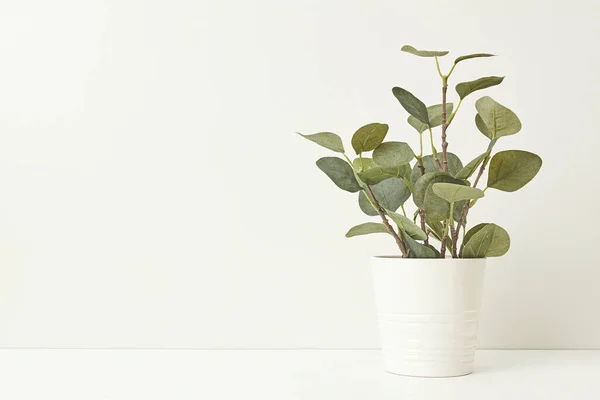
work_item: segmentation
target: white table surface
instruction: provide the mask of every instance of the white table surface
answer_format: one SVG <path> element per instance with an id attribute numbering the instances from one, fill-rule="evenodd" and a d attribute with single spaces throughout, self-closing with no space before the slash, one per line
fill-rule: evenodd
<path id="1" fill-rule="evenodd" d="M 411 378 L 388 374 L 382 370 L 380 351 L 372 350 L 0 350 L 0 400 L 45 400 L 50 399 L 105 400 L 200 399 L 204 400 L 235 399 L 279 400 L 292 399 L 362 400 L 391 399 L 473 400 L 600 399 L 600 351 L 525 351 L 479 350 L 476 359 L 476 373 L 458 378 Z"/>

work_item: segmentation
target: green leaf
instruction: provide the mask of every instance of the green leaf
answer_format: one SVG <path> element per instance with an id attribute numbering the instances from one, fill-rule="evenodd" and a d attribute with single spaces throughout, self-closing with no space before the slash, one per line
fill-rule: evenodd
<path id="1" fill-rule="evenodd" d="M 472 236 L 487 225 L 487 223 L 482 223 L 473 227 L 468 231 L 466 233 L 463 239 L 463 243 L 461 247 L 465 247 L 463 246 L 469 241 Z"/>
<path id="2" fill-rule="evenodd" d="M 393 178 L 387 179 L 375 185 L 371 186 L 371 189 L 380 206 L 388 210 L 395 211 L 410 198 L 411 193 L 410 190 L 403 179 L 397 178 Z"/>
<path id="3" fill-rule="evenodd" d="M 336 152 L 343 153 L 345 152 L 341 138 L 337 135 L 333 133 L 329 132 L 321 132 L 315 134 L 305 135 L 298 133 L 301 136 L 326 148 L 332 150 Z"/>
<path id="4" fill-rule="evenodd" d="M 464 181 L 453 178 L 448 172 L 435 172 L 427 173 L 420 178 L 413 187 L 413 201 L 418 208 L 425 210 L 426 214 L 427 222 L 438 221 L 448 218 L 450 211 L 450 204 L 445 200 L 436 195 L 433 191 L 432 185 L 441 182 L 452 183 L 460 185 L 465 185 Z M 460 201 L 455 204 L 454 219 L 458 220 L 463 207 L 466 202 Z"/>
<path id="5" fill-rule="evenodd" d="M 412 168 L 410 164 L 405 164 L 407 165 L 402 165 L 395 169 L 394 172 L 396 177 L 402 178 L 406 180 L 407 182 L 411 182 L 410 181 L 412 170 Z M 385 171 L 391 172 L 391 170 L 387 170 Z"/>
<path id="6" fill-rule="evenodd" d="M 510 249 L 510 238 L 506 230 L 496 224 L 488 223 L 484 223 L 473 227 L 465 236 L 462 252 L 463 258 L 472 258 L 495 257 L 504 255 Z"/>
<path id="7" fill-rule="evenodd" d="M 369 185 L 374 185 L 386 179 L 393 177 L 397 177 L 406 179 L 409 181 L 411 172 L 411 168 L 409 164 L 398 166 L 394 168 L 384 168 L 374 163 L 373 159 L 364 157 L 362 160 L 362 168 L 360 158 L 353 159 L 353 164 L 359 178 L 365 183 Z"/>
<path id="8" fill-rule="evenodd" d="M 413 116 L 419 121 L 429 126 L 429 121 L 427 108 L 424 103 L 417 98 L 411 93 L 404 89 L 399 87 L 394 87 L 392 91 L 394 95 L 398 100 L 402 106 L 409 114 Z"/>
<path id="9" fill-rule="evenodd" d="M 451 175 L 455 176 L 454 175 L 463 168 L 463 165 L 459 158 L 454 154 L 448 151 L 447 155 L 448 161 L 448 169 Z M 426 173 L 439 171 L 435 163 L 433 155 L 427 155 L 422 158 L 424 168 Z M 414 166 L 411 173 L 411 185 L 414 186 L 416 182 L 423 174 L 422 174 L 417 162 Z M 442 152 L 440 151 L 438 155 L 438 158 L 441 164 L 442 162 Z"/>
<path id="10" fill-rule="evenodd" d="M 475 54 L 471 54 L 459 57 L 455 59 L 454 64 L 458 64 L 460 62 L 468 59 L 484 57 L 490 57 L 495 56 L 494 54 L 484 53 L 473 53 Z"/>
<path id="11" fill-rule="evenodd" d="M 382 143 L 388 131 L 389 127 L 387 124 L 375 123 L 371 123 L 359 128 L 352 137 L 352 144 L 353 148 L 357 154 L 373 150 Z"/>
<path id="12" fill-rule="evenodd" d="M 428 172 L 419 178 L 413 186 L 413 200 L 416 206 L 422 209 L 425 195 L 427 189 L 432 182 L 439 177 L 445 176 L 447 177 L 451 177 L 450 173 L 439 171 L 434 172 Z"/>
<path id="13" fill-rule="evenodd" d="M 451 183 L 459 185 L 466 185 L 464 181 L 453 178 L 446 173 L 444 175 L 440 175 L 429 180 L 429 183 L 424 192 L 421 209 L 425 211 L 427 219 L 431 221 L 440 221 L 448 218 L 450 211 L 450 204 L 444 199 L 435 194 L 433 190 L 433 185 L 437 183 Z M 454 219 L 457 220 L 460 216 L 460 214 L 465 203 L 464 201 L 457 201 L 454 207 Z M 413 200 L 417 203 L 417 191 L 420 191 L 423 184 L 418 182 L 415 186 Z"/>
<path id="14" fill-rule="evenodd" d="M 461 100 L 467 96 L 475 91 L 498 85 L 503 81 L 504 77 L 490 76 L 492 77 L 486 77 L 480 78 L 476 80 L 467 82 L 463 82 L 456 85 L 456 91 L 460 97 Z"/>
<path id="15" fill-rule="evenodd" d="M 432 128 L 442 125 L 442 105 L 438 104 L 433 106 L 427 107 L 427 111 L 429 122 L 429 126 Z M 420 121 L 416 118 L 411 115 L 408 118 L 408 123 L 413 127 L 420 133 L 422 133 L 428 129 L 428 125 Z M 447 103 L 447 108 L 446 112 L 448 117 L 452 113 L 453 109 L 453 103 Z"/>
<path id="16" fill-rule="evenodd" d="M 407 233 L 400 229 L 399 233 L 404 244 L 408 252 L 408 258 L 439 258 L 440 256 L 439 252 L 432 246 L 427 246 L 418 242 L 412 238 Z"/>
<path id="17" fill-rule="evenodd" d="M 371 234 L 376 233 L 388 233 L 386 227 L 381 223 L 368 222 L 353 227 L 346 233 L 346 237 L 348 238 L 356 236 Z"/>
<path id="18" fill-rule="evenodd" d="M 450 52 L 446 51 L 438 51 L 418 50 L 416 49 L 412 46 L 408 45 L 404 45 L 401 49 L 403 51 L 415 55 L 422 57 L 439 57 L 447 55 Z"/>
<path id="19" fill-rule="evenodd" d="M 475 119 L 475 123 L 479 131 L 484 134 L 484 135 L 490 139 L 493 139 L 493 135 L 490 129 L 488 128 L 483 120 L 479 114 L 476 114 Z"/>
<path id="20" fill-rule="evenodd" d="M 493 156 L 490 163 L 487 186 L 493 188 L 503 191 L 509 192 L 513 192 L 523 187 L 535 177 L 539 171 L 542 165 L 542 159 L 536 154 L 520 150 L 509 150 L 499 152 Z"/>
<path id="21" fill-rule="evenodd" d="M 438 196 L 450 203 L 454 203 L 459 201 L 466 200 L 478 199 L 484 197 L 484 192 L 479 189 L 467 186 L 450 183 L 445 183 L 434 183 L 432 186 L 433 192 Z"/>
<path id="22" fill-rule="evenodd" d="M 401 142 L 386 142 L 378 146 L 373 152 L 373 162 L 383 168 L 390 169 L 394 169 L 399 166 L 408 164 L 414 157 L 414 152 L 407 143 Z"/>
<path id="23" fill-rule="evenodd" d="M 492 139 L 515 134 L 521 130 L 521 122 L 514 112 L 494 100 L 490 96 L 485 96 L 476 101 L 476 108 L 482 121 L 491 133 L 492 137 L 489 139 Z"/>
<path id="24" fill-rule="evenodd" d="M 426 233 L 419 227 L 409 218 L 397 213 L 393 212 L 389 210 L 386 210 L 386 214 L 394 221 L 401 230 L 405 232 L 411 237 L 417 240 L 425 240 L 427 237 Z"/>
<path id="25" fill-rule="evenodd" d="M 466 166 L 456 173 L 455 178 L 460 179 L 468 179 L 481 164 L 489 154 L 489 152 L 485 152 L 469 162 Z"/>
<path id="26" fill-rule="evenodd" d="M 349 192 L 356 192 L 362 189 L 361 188 L 356 179 L 352 167 L 345 161 L 337 157 L 325 157 L 320 159 L 316 162 L 317 166 L 340 188 Z"/>
<path id="27" fill-rule="evenodd" d="M 353 162 L 354 167 L 357 172 L 357 174 L 361 181 L 368 185 L 374 185 L 386 179 L 396 176 L 396 171 L 392 170 L 388 171 L 379 166 L 370 158 L 362 158 L 362 165 L 360 158 L 356 158 Z"/>
<path id="28" fill-rule="evenodd" d="M 360 209 L 367 215 L 370 216 L 378 216 L 378 212 L 375 209 L 371 204 L 363 190 L 359 194 L 358 200 Z"/>

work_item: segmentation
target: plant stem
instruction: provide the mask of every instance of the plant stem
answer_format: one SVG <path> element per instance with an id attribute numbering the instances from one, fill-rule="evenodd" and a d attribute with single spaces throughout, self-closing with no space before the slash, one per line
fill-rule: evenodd
<path id="1" fill-rule="evenodd" d="M 446 76 L 446 77 L 450 77 L 455 68 L 457 64 L 453 64 L 453 65 L 449 72 Z"/>
<path id="2" fill-rule="evenodd" d="M 424 243 L 425 245 L 429 245 L 429 235 L 428 235 L 426 226 L 425 221 L 425 211 L 421 209 L 419 209 L 420 222 L 421 228 L 426 234 L 426 239 L 425 237 Z"/>
<path id="3" fill-rule="evenodd" d="M 450 222 L 450 229 L 452 241 L 451 251 L 452 255 L 453 258 L 457 258 L 456 253 L 456 245 L 458 233 L 457 234 L 457 229 L 455 228 L 453 219 L 451 217 Z"/>
<path id="4" fill-rule="evenodd" d="M 445 77 L 444 76 L 441 71 L 439 63 L 438 57 L 435 57 L 435 60 L 438 73 L 441 78 Z"/>
<path id="5" fill-rule="evenodd" d="M 439 171 L 443 171 L 443 167 L 438 158 L 435 158 L 435 162 L 436 166 L 437 167 Z"/>
<path id="6" fill-rule="evenodd" d="M 462 103 L 462 99 L 460 99 L 457 105 L 457 106 L 452 113 L 448 119 L 448 121 L 447 125 L 449 126 L 452 122 L 454 118 Z"/>
<path id="7" fill-rule="evenodd" d="M 346 154 L 347 153 L 342 153 L 342 154 L 346 160 L 350 165 L 354 169 L 353 163 L 352 162 Z"/>
<path id="8" fill-rule="evenodd" d="M 425 211 L 421 209 L 418 209 L 418 213 L 420 218 L 421 229 L 426 232 L 425 219 Z M 425 174 L 425 170 L 424 165 L 422 159 L 422 146 L 421 149 L 421 157 L 418 158 L 418 166 L 421 172 L 421 176 Z M 429 244 L 428 238 L 428 234 L 424 242 L 426 245 Z"/>
<path id="9" fill-rule="evenodd" d="M 456 231 L 453 236 L 453 241 L 452 245 L 453 247 L 453 251 L 456 255 L 458 238 L 461 228 L 465 229 L 463 226 L 465 218 L 467 217 L 469 210 L 471 206 L 471 202 L 470 200 L 465 203 L 460 216 L 457 222 L 457 227 Z M 485 170 L 487 164 L 489 160 L 489 154 L 485 159 L 480 168 L 473 185 L 474 189 L 476 187 Z M 462 257 L 462 248 L 459 257 Z"/>
<path id="10" fill-rule="evenodd" d="M 474 182 L 473 187 L 476 187 L 480 179 L 484 172 L 488 162 L 489 156 L 484 160 L 479 170 L 478 174 Z"/>
<path id="11" fill-rule="evenodd" d="M 446 219 L 443 224 L 443 228 L 441 242 L 441 246 L 440 250 L 441 258 L 445 258 L 446 252 L 446 245 L 448 237 L 447 233 L 448 227 L 448 223 Z"/>
<path id="12" fill-rule="evenodd" d="M 376 206 L 376 210 L 381 218 L 383 223 L 387 230 L 394 238 L 402 254 L 403 258 L 408 257 L 408 253 L 404 244 L 397 233 L 389 223 L 385 214 L 382 209 L 373 192 L 370 185 L 366 185 L 370 195 L 373 202 Z"/>
<path id="13" fill-rule="evenodd" d="M 448 171 L 448 167 L 447 150 L 448 145 L 446 132 L 447 126 L 447 112 L 446 108 L 447 86 L 447 76 L 442 75 L 440 71 L 440 75 L 442 76 L 442 156 L 443 166 L 442 170 L 446 172 Z M 441 246 L 440 253 L 442 258 L 445 258 L 446 250 L 446 244 L 448 236 L 448 222 L 444 220 L 444 226 L 443 235 L 441 241 Z M 452 218 L 452 215 L 449 217 Z M 437 57 L 436 60 L 437 63 Z M 439 68 L 439 62 L 438 65 Z"/>
<path id="14" fill-rule="evenodd" d="M 438 155 L 437 149 L 436 149 L 434 144 L 433 137 L 432 129 L 429 126 L 429 135 L 432 153 L 437 168 L 442 172 L 443 168 L 439 160 Z"/>
<path id="15" fill-rule="evenodd" d="M 425 170 L 424 165 L 422 160 L 422 156 L 421 156 L 417 158 L 418 166 L 421 172 L 421 176 L 425 174 Z"/>
<path id="16" fill-rule="evenodd" d="M 443 75 L 442 80 L 442 153 L 443 167 L 443 171 L 447 172 L 448 170 L 447 148 L 448 146 L 446 130 L 448 125 L 447 122 L 446 104 L 447 100 L 447 77 Z"/>

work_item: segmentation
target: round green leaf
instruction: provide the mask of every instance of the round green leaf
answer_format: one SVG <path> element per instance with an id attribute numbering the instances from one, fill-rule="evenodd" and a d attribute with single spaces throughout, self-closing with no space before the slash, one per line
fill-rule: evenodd
<path id="1" fill-rule="evenodd" d="M 473 227 L 468 231 L 466 233 L 463 239 L 463 243 L 462 246 L 464 247 L 465 244 L 469 241 L 472 236 L 487 225 L 489 224 L 485 223 L 482 223 Z"/>
<path id="2" fill-rule="evenodd" d="M 489 77 L 483 77 L 473 81 L 465 82 L 460 83 L 456 85 L 456 91 L 461 99 L 463 99 L 467 96 L 475 91 L 498 85 L 503 81 L 504 77 L 491 76 Z"/>
<path id="3" fill-rule="evenodd" d="M 450 203 L 444 199 L 435 194 L 433 190 L 433 185 L 437 183 L 451 183 L 459 185 L 467 185 L 464 181 L 456 179 L 447 175 L 441 175 L 431 180 L 425 191 L 421 208 L 425 211 L 427 219 L 433 221 L 440 221 L 448 218 L 450 213 Z M 465 201 L 459 201 L 455 203 L 453 216 L 456 221 L 459 217 L 465 203 Z"/>
<path id="4" fill-rule="evenodd" d="M 429 122 L 429 126 L 411 115 L 408 118 L 408 123 L 413 127 L 420 133 L 422 133 L 428 129 L 428 127 L 433 128 L 442 125 L 442 104 L 438 104 L 433 106 L 427 107 L 427 110 Z M 452 113 L 453 109 L 453 103 L 447 103 L 446 108 L 447 117 Z"/>
<path id="5" fill-rule="evenodd" d="M 306 135 L 299 133 L 297 134 L 324 147 L 333 151 L 341 153 L 345 152 L 341 138 L 337 135 L 333 133 L 329 132 L 322 132 L 314 134 Z"/>
<path id="6" fill-rule="evenodd" d="M 428 172 L 424 175 L 419 178 L 413 186 L 413 200 L 415 204 L 418 208 L 423 208 L 423 204 L 426 191 L 430 184 L 437 178 L 443 176 L 452 177 L 449 173 L 438 171 L 434 172 Z"/>
<path id="7" fill-rule="evenodd" d="M 434 183 L 432 186 L 433 192 L 438 196 L 450 203 L 466 200 L 478 199 L 484 197 L 484 192 L 479 189 L 467 186 L 450 183 L 445 183 Z"/>
<path id="8" fill-rule="evenodd" d="M 488 176 L 487 186 L 493 188 L 503 191 L 510 192 L 516 191 L 524 186 L 536 176 L 542 165 L 542 160 L 538 155 L 526 151 L 516 150 L 500 151 L 492 157 L 490 164 Z"/>
<path id="9" fill-rule="evenodd" d="M 371 234 L 376 233 L 388 233 L 386 227 L 381 223 L 368 222 L 353 227 L 344 235 L 348 238 L 356 236 Z"/>
<path id="10" fill-rule="evenodd" d="M 351 140 L 353 148 L 357 154 L 373 150 L 382 143 L 388 131 L 389 127 L 387 124 L 375 123 L 371 123 L 360 128 L 356 131 Z"/>
<path id="11" fill-rule="evenodd" d="M 399 166 L 408 164 L 414 157 L 414 152 L 407 143 L 401 142 L 386 142 L 378 146 L 373 152 L 373 161 L 382 168 L 393 169 Z"/>
<path id="12" fill-rule="evenodd" d="M 361 162 L 360 158 L 356 158 L 353 162 L 354 167 L 357 172 L 357 174 L 361 181 L 368 185 L 374 185 L 386 179 L 396 176 L 396 171 L 392 170 L 388 171 L 376 164 L 375 165 L 374 161 L 370 158 L 363 157 Z"/>
<path id="13" fill-rule="evenodd" d="M 396 177 L 402 178 L 406 180 L 408 182 L 410 182 L 410 180 L 412 169 L 410 164 L 405 164 L 407 165 L 402 165 L 392 170 L 393 169 L 386 169 L 386 171 L 391 172 L 393 172 Z"/>
<path id="14" fill-rule="evenodd" d="M 398 100 L 402 106 L 409 114 L 413 116 L 419 121 L 429 126 L 430 122 L 428 116 L 427 108 L 424 103 L 417 98 L 411 93 L 403 88 L 398 87 L 394 87 L 392 91 L 394 95 Z"/>
<path id="15" fill-rule="evenodd" d="M 337 157 L 325 157 L 320 159 L 316 162 L 317 166 L 340 188 L 349 192 L 356 192 L 362 189 L 361 188 L 356 179 L 352 167 L 345 161 Z"/>
<path id="16" fill-rule="evenodd" d="M 439 57 L 447 55 L 450 52 L 446 51 L 436 51 L 422 50 L 418 50 L 412 46 L 408 45 L 404 45 L 401 49 L 403 51 L 415 55 L 422 57 Z"/>
<path id="17" fill-rule="evenodd" d="M 464 167 L 460 159 L 453 153 L 449 152 L 447 153 L 448 163 L 448 167 L 449 173 L 453 176 Z M 433 155 L 428 155 L 423 157 L 423 165 L 426 173 L 439 171 L 435 163 Z M 424 174 L 422 174 L 417 162 L 414 166 L 411 173 L 411 185 L 415 186 L 416 181 Z M 442 153 L 441 150 L 438 154 L 438 158 L 441 164 L 442 162 Z"/>
<path id="18" fill-rule="evenodd" d="M 483 124 L 487 127 L 491 135 L 490 139 L 495 139 L 501 137 L 515 134 L 521 130 L 521 122 L 514 112 L 494 100 L 490 96 L 485 96 L 476 101 L 476 108 Z M 486 133 L 482 131 L 485 135 L 489 137 Z M 482 129 L 478 126 L 480 130 Z"/>
<path id="19" fill-rule="evenodd" d="M 378 212 L 375 209 L 371 204 L 363 190 L 359 194 L 358 200 L 360 209 L 367 215 L 370 216 L 378 216 Z"/>
<path id="20" fill-rule="evenodd" d="M 358 177 L 365 183 L 369 185 L 374 185 L 386 179 L 393 177 L 403 178 L 409 180 L 411 172 L 411 168 L 409 164 L 398 166 L 394 168 L 384 168 L 374 163 L 372 159 L 370 158 L 363 157 L 361 166 L 360 158 L 356 158 L 353 162 L 354 168 L 357 172 Z"/>
<path id="21" fill-rule="evenodd" d="M 496 224 L 488 223 L 480 224 L 472 228 L 465 236 L 462 252 L 463 258 L 473 258 L 496 257 L 504 255 L 510 249 L 510 238 L 506 230 Z"/>
<path id="22" fill-rule="evenodd" d="M 371 186 L 374 195 L 380 206 L 388 210 L 395 211 L 402 205 L 404 204 L 411 194 L 410 190 L 403 179 L 392 177 L 394 178 L 387 179 L 375 185 Z"/>
<path id="23" fill-rule="evenodd" d="M 386 214 L 396 223 L 399 228 L 405 232 L 414 239 L 419 240 L 425 240 L 427 237 L 426 233 L 411 220 L 403 215 L 387 210 L 386 209 Z"/>

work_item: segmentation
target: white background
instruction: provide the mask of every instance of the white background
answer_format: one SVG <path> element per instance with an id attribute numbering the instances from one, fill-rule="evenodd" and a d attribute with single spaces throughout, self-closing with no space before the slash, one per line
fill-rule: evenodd
<path id="1" fill-rule="evenodd" d="M 347 228 L 366 220 L 357 206 L 355 196 L 337 189 L 313 164 L 329 152 L 293 134 L 335 131 L 347 140 L 359 126 L 375 121 L 390 123 L 389 140 L 407 141 L 416 148 L 417 136 L 390 90 L 395 85 L 406 87 L 430 105 L 440 102 L 439 82 L 433 62 L 400 52 L 402 44 L 453 51 L 441 64 L 447 70 L 454 56 L 472 52 L 493 52 L 501 57 L 462 62 L 452 77 L 450 95 L 456 83 L 488 75 L 507 75 L 503 84 L 485 92 L 519 113 L 524 130 L 499 142 L 496 149 L 523 149 L 540 153 L 545 163 L 536 180 L 515 194 L 489 190 L 470 215 L 471 222 L 496 222 L 511 232 L 512 248 L 506 257 L 489 260 L 479 345 L 485 348 L 600 348 L 598 233 L 598 178 L 600 65 L 598 7 L 593 1 L 432 1 L 363 0 L 257 1 L 5 0 L 0 7 L 0 347 L 271 348 L 369 348 L 378 346 L 369 264 L 370 255 L 396 253 L 393 241 L 383 236 L 344 239 Z M 449 133 L 450 148 L 466 162 L 485 149 L 486 140 L 473 125 L 477 94 L 466 99 Z"/>

